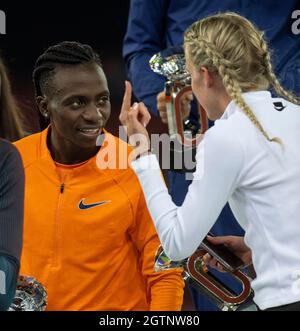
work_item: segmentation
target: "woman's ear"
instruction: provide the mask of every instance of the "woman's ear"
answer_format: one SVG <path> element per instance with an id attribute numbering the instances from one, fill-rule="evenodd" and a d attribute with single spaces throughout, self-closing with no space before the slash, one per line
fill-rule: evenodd
<path id="1" fill-rule="evenodd" d="M 36 98 L 36 102 L 38 106 L 40 112 L 45 119 L 49 119 L 50 117 L 50 113 L 48 109 L 48 101 L 47 97 L 43 96 L 39 96 Z"/>
<path id="2" fill-rule="evenodd" d="M 201 74 L 203 78 L 203 82 L 206 88 L 211 88 L 214 84 L 214 77 L 212 73 L 210 72 L 209 72 L 207 68 L 202 66 L 200 69 Z"/>

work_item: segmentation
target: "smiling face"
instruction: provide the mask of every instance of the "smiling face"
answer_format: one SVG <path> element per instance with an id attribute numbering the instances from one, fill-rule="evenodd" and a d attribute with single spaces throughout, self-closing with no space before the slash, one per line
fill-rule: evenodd
<path id="1" fill-rule="evenodd" d="M 97 138 L 102 132 L 110 116 L 111 109 L 110 100 L 110 95 L 106 78 L 104 73 L 101 67 L 93 62 L 89 64 L 57 66 L 55 73 L 51 79 L 52 91 L 43 97 L 38 97 L 39 108 L 43 115 L 49 115 L 51 124 L 51 140 L 55 145 L 59 145 L 63 148 L 78 150 L 79 148 L 83 154 L 85 149 L 90 150 L 97 150 L 96 144 Z"/>

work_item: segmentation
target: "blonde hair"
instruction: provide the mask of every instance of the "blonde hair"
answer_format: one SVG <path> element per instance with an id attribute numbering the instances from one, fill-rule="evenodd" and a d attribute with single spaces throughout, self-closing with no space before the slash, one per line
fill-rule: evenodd
<path id="1" fill-rule="evenodd" d="M 271 138 L 261 125 L 254 113 L 242 97 L 243 92 L 262 90 L 267 90 L 271 84 L 277 93 L 293 103 L 300 105 L 300 99 L 284 89 L 274 73 L 271 62 L 271 58 L 266 41 L 264 40 L 263 33 L 256 29 L 254 25 L 247 19 L 235 13 L 224 13 L 208 17 L 193 24 L 185 33 L 185 47 L 188 58 L 198 70 L 202 66 L 206 67 L 209 71 L 218 73 L 228 94 L 252 122 L 266 138 L 269 142 L 276 142 L 282 145 L 281 140 L 277 137 Z"/>

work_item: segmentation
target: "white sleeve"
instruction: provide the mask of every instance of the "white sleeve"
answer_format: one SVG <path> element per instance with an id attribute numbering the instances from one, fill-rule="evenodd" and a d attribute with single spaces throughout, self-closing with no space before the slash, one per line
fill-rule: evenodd
<path id="1" fill-rule="evenodd" d="M 192 184 L 190 186 L 183 205 L 179 207 L 174 204 L 169 194 L 163 179 L 159 168 L 159 164 L 155 155 L 144 156 L 132 163 L 132 167 L 138 177 L 143 190 L 149 211 L 153 220 L 162 245 L 167 255 L 173 260 L 181 260 L 193 254 L 216 221 L 221 211 L 237 186 L 243 165 L 244 154 L 242 147 L 237 140 L 229 137 L 223 137 L 207 132 L 203 140 L 198 147 L 196 159 L 197 165 Z"/>

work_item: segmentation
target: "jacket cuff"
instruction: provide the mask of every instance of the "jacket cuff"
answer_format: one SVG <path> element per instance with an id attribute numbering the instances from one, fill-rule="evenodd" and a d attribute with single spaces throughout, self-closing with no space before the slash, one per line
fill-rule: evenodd
<path id="1" fill-rule="evenodd" d="M 158 170 L 161 168 L 160 167 L 159 163 L 155 154 L 147 154 L 149 155 L 144 155 L 142 156 L 138 159 L 132 162 L 131 165 L 132 168 L 137 174 L 145 170 Z"/>

